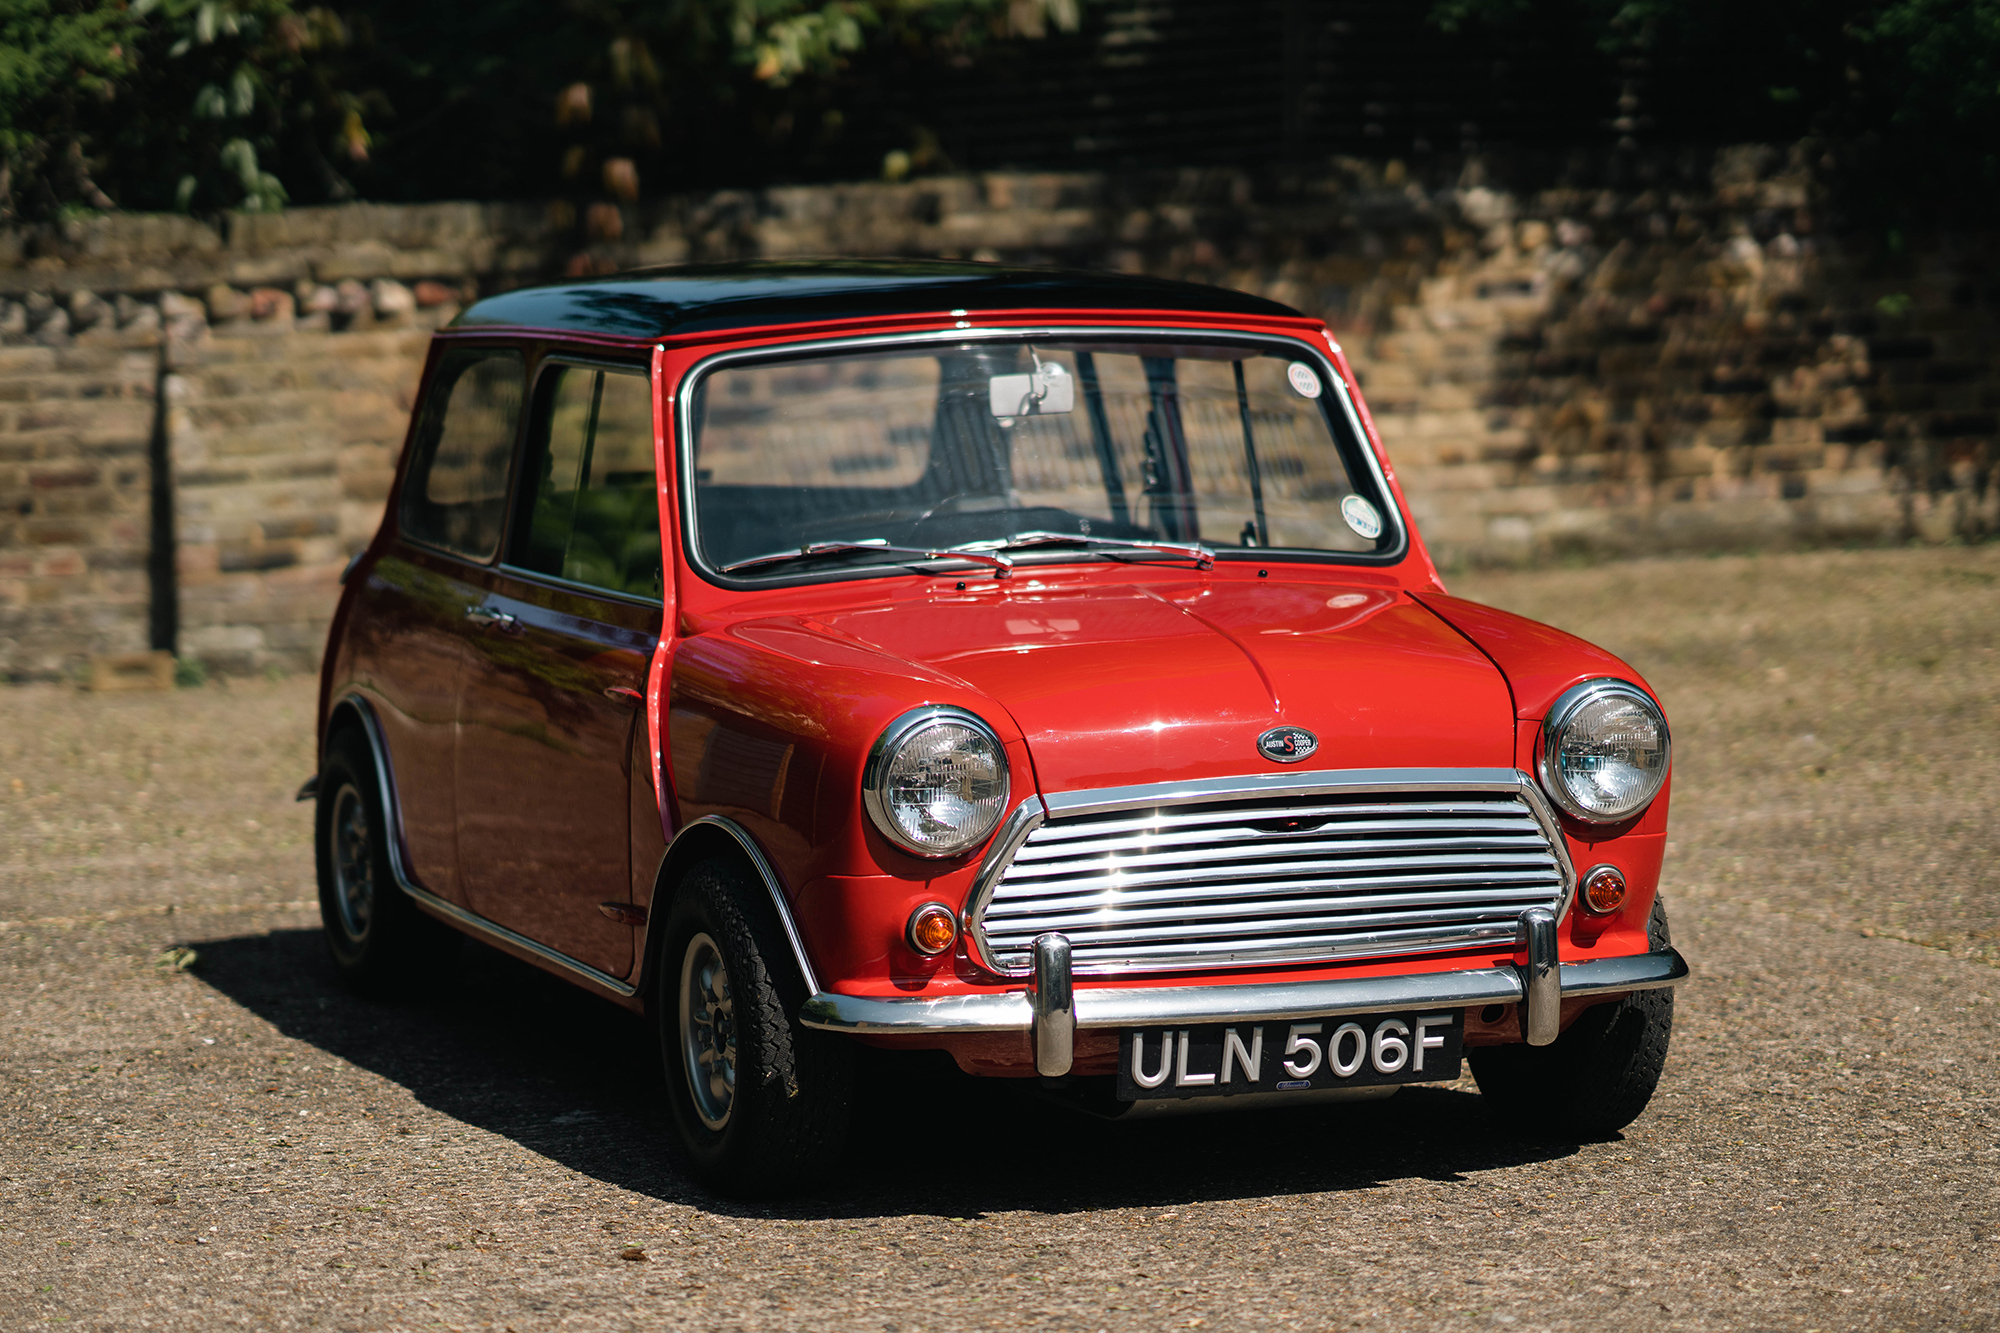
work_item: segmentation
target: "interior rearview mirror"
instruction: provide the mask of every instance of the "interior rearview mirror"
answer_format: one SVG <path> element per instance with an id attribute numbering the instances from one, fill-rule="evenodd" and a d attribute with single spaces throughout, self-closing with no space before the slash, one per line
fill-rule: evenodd
<path id="1" fill-rule="evenodd" d="M 1004 421 L 1031 415 L 1065 414 L 1073 411 L 1075 400 L 1074 379 L 1060 363 L 1039 361 L 1033 373 L 992 376 L 990 383 L 990 408 L 993 416 Z"/>

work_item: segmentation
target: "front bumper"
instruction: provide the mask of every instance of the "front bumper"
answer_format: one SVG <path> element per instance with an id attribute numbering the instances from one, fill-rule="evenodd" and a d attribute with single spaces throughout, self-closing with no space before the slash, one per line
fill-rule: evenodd
<path id="1" fill-rule="evenodd" d="M 1056 934 L 1036 939 L 1035 972 L 1028 990 L 941 998 L 851 996 L 820 991 L 807 1000 L 799 1016 L 805 1027 L 854 1034 L 903 1035 L 969 1035 L 1033 1033 L 1038 1073 L 1053 1078 L 1070 1072 L 1074 1030 L 1220 1022 L 1259 1022 L 1421 1008 L 1466 1008 L 1495 1004 L 1524 1004 L 1528 1043 L 1545 1046 L 1558 1035 L 1561 1000 L 1675 986 L 1690 975 L 1686 960 L 1671 947 L 1646 954 L 1569 963 L 1555 961 L 1555 923 L 1551 913 L 1546 921 L 1524 921 L 1531 962 L 1521 967 L 1501 966 L 1446 972 L 1311 981 L 1140 988 L 1071 988 L 1067 940 Z"/>

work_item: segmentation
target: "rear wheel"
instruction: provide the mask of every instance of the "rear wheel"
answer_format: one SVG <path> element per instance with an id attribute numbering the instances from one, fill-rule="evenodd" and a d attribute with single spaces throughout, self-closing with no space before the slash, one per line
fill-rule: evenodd
<path id="1" fill-rule="evenodd" d="M 1605 1138 L 1630 1124 L 1645 1108 L 1658 1085 L 1670 1043 L 1674 992 L 1664 988 L 1631 993 L 1624 1000 L 1587 1009 L 1548 1047 L 1517 1045 L 1471 1048 L 1466 1057 L 1485 1100 L 1496 1114 L 1523 1132 L 1579 1139 Z M 1658 951 L 1671 943 L 1664 906 L 1656 900 L 1649 923 L 1650 944 Z"/>
<path id="2" fill-rule="evenodd" d="M 818 1182 L 835 1163 L 848 1126 L 853 1075 L 853 1048 L 841 1038 L 803 1028 L 794 1017 L 805 998 L 804 986 L 762 886 L 736 861 L 714 859 L 689 871 L 675 895 L 659 961 L 658 1019 L 671 1107 L 680 1142 L 697 1176 L 720 1192 L 750 1195 L 792 1192 Z"/>
<path id="3" fill-rule="evenodd" d="M 360 991 L 380 992 L 434 973 L 457 943 L 457 934 L 420 911 L 396 885 L 388 856 L 387 827 L 373 753 L 363 737 L 349 729 L 332 738 L 319 776 L 316 833 L 320 909 L 330 955 L 343 980 Z"/>

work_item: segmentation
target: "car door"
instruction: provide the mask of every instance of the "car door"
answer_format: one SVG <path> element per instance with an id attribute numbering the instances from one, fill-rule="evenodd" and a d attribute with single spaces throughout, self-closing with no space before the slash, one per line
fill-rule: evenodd
<path id="1" fill-rule="evenodd" d="M 454 769 L 458 687 L 466 662 L 467 606 L 477 603 L 480 568 L 496 559 L 504 524 L 509 475 L 524 394 L 525 362 L 519 351 L 508 347 L 478 346 L 446 349 L 433 367 L 412 435 L 392 541 L 356 595 L 353 682 L 371 702 L 384 739 L 409 872 L 418 885 L 450 901 L 465 902 L 458 880 Z"/>
<path id="2" fill-rule="evenodd" d="M 460 873 L 473 911 L 612 977 L 631 971 L 634 932 L 616 910 L 631 903 L 632 761 L 642 722 L 647 668 L 662 625 L 661 564 L 650 383 L 643 367 L 550 359 L 539 370 L 504 559 L 479 577 L 478 620 L 459 687 L 456 757 Z"/>

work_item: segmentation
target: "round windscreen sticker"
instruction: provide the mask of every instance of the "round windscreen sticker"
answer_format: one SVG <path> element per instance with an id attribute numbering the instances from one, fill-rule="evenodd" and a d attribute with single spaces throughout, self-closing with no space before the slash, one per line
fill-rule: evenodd
<path id="1" fill-rule="evenodd" d="M 1340 509 L 1343 519 L 1356 534 L 1371 541 L 1380 537 L 1383 531 L 1382 518 L 1375 506 L 1363 497 L 1350 494 L 1341 501 Z"/>
<path id="2" fill-rule="evenodd" d="M 1291 362 L 1288 368 L 1288 378 L 1292 388 L 1304 398 L 1315 399 L 1320 396 L 1322 389 L 1319 377 L 1311 367 L 1301 362 Z"/>

